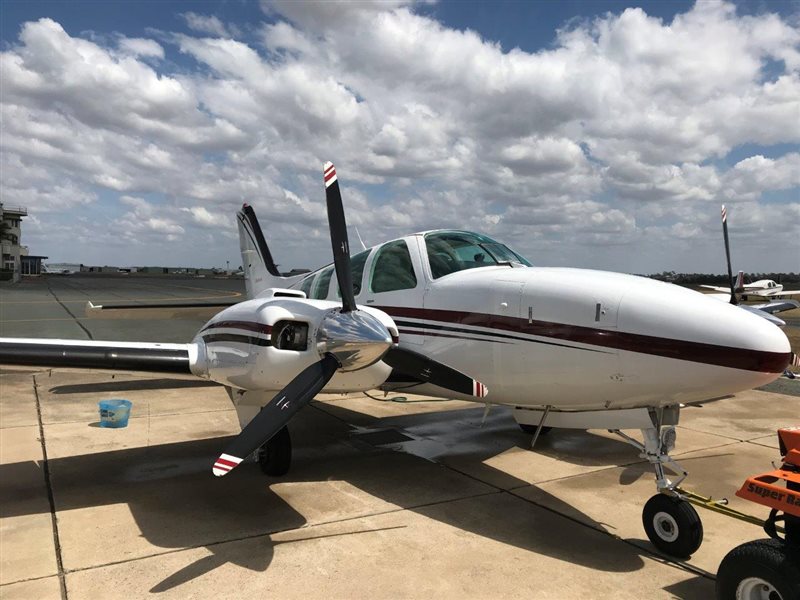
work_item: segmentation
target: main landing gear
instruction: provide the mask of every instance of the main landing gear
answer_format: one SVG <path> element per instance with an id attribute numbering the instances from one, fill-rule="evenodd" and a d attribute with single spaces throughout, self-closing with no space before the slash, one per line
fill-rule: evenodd
<path id="1" fill-rule="evenodd" d="M 640 456 L 647 459 L 654 467 L 657 487 L 659 493 L 649 499 L 642 510 L 642 521 L 646 534 L 655 547 L 667 554 L 680 558 L 687 558 L 697 551 L 703 540 L 703 529 L 702 522 L 695 508 L 686 500 L 678 487 L 688 474 L 668 453 L 674 449 L 676 437 L 677 409 L 650 410 L 653 427 L 641 428 L 644 443 L 639 442 L 618 430 L 610 430 L 641 451 Z M 675 481 L 670 480 L 666 474 L 665 467 L 679 476 Z M 671 424 L 664 425 L 665 420 Z"/>
<path id="2" fill-rule="evenodd" d="M 257 451 L 257 460 L 263 473 L 272 476 L 281 476 L 286 474 L 289 470 L 291 463 L 292 451 L 291 440 L 288 428 L 285 426 Z"/>

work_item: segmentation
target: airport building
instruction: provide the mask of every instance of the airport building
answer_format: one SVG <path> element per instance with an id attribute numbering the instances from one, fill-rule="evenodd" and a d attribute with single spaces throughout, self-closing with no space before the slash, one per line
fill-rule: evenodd
<path id="1" fill-rule="evenodd" d="M 27 246 L 21 245 L 21 222 L 23 217 L 27 216 L 27 209 L 23 207 L 6 207 L 0 202 L 0 242 L 2 246 L 2 269 L 0 273 L 0 279 L 12 279 L 17 282 L 22 275 L 37 275 L 41 273 L 41 262 L 48 257 L 30 255 Z"/>

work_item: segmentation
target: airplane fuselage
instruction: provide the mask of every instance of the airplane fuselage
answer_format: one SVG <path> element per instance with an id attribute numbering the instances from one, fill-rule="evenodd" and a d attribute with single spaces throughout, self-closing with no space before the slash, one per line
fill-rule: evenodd
<path id="1" fill-rule="evenodd" d="M 394 273 L 395 282 L 380 270 L 389 267 L 402 270 L 397 263 L 379 263 L 382 249 L 397 241 L 373 248 L 363 260 L 356 301 L 362 310 L 378 309 L 393 318 L 401 344 L 474 376 L 489 387 L 487 402 L 531 407 L 552 406 L 563 411 L 671 405 L 710 399 L 768 383 L 781 373 L 791 358 L 788 340 L 781 330 L 762 318 L 678 286 L 625 274 L 579 269 L 529 267 L 510 263 L 464 269 L 435 277 L 436 263 L 429 260 L 424 233 L 401 238 L 408 251 L 401 262 L 407 273 Z M 314 344 L 313 311 L 333 310 L 339 303 L 335 280 L 328 279 L 324 268 L 292 284 L 318 298 L 302 308 L 291 297 L 248 300 L 217 315 L 197 337 L 207 336 L 211 330 L 235 335 L 236 330 L 219 327 L 219 323 L 262 323 L 266 329 L 277 321 L 276 310 L 310 324 L 306 349 L 283 350 L 267 344 L 250 355 L 264 361 L 254 370 L 242 365 L 244 352 L 217 345 L 220 352 L 230 352 L 228 371 L 218 370 L 210 377 L 235 388 L 280 390 L 303 367 L 320 359 Z M 324 390 L 328 392 L 366 390 L 380 385 L 390 370 L 381 362 L 360 371 L 337 373 Z M 475 400 L 428 384 L 408 382 L 408 391 Z M 252 379 L 255 372 L 263 374 L 264 381 Z M 211 355 L 219 351 L 209 344 Z"/>

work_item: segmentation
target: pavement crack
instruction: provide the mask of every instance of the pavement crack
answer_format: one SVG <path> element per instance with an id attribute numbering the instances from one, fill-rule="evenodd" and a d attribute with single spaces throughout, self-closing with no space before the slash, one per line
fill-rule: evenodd
<path id="1" fill-rule="evenodd" d="M 49 281 L 47 281 L 47 286 L 50 293 L 62 308 L 71 316 L 74 321 L 85 333 L 90 340 L 94 339 L 90 331 L 81 323 L 79 318 L 67 307 L 65 303 L 60 300 L 53 289 Z"/>
<path id="2" fill-rule="evenodd" d="M 49 503 L 53 536 L 57 565 L 58 576 L 62 600 L 67 600 L 68 598 L 58 526 L 58 522 L 50 473 L 43 423 L 40 398 L 38 390 L 38 385 L 35 374 L 32 376 L 33 388 L 36 406 L 38 424 L 43 463 L 43 470 Z"/>

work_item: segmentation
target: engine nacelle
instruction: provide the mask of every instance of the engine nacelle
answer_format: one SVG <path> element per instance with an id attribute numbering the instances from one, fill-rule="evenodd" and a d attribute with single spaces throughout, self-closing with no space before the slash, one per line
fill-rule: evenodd
<path id="1" fill-rule="evenodd" d="M 220 312 L 203 327 L 193 341 L 194 349 L 190 360 L 193 373 L 231 387 L 248 390 L 281 390 L 305 368 L 319 361 L 324 353 L 334 354 L 343 366 L 323 389 L 328 392 L 367 390 L 380 386 L 390 374 L 391 368 L 378 360 L 397 338 L 397 329 L 390 317 L 381 311 L 367 307 L 346 315 L 339 314 L 340 304 L 328 301 L 304 299 L 304 294 L 289 290 L 267 290 L 276 293 L 237 304 Z"/>

